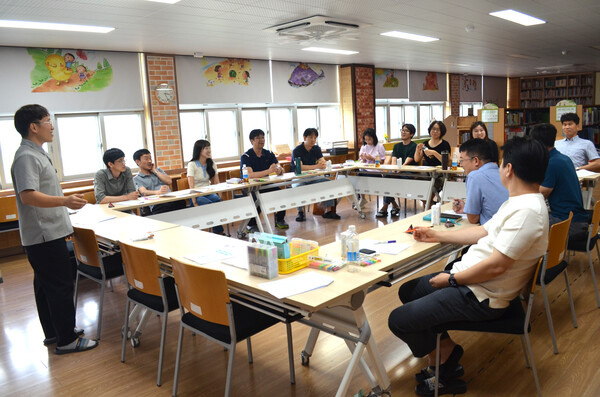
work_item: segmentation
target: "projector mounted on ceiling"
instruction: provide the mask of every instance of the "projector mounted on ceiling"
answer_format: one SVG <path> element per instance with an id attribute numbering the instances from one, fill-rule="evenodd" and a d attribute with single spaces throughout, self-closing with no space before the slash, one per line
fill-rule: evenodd
<path id="1" fill-rule="evenodd" d="M 334 41 L 338 39 L 356 39 L 355 35 L 358 33 L 359 25 L 355 23 L 341 20 L 319 15 L 314 16 L 289 22 L 270 27 L 264 30 L 276 33 L 279 38 L 284 41 L 308 42 L 313 41 Z"/>

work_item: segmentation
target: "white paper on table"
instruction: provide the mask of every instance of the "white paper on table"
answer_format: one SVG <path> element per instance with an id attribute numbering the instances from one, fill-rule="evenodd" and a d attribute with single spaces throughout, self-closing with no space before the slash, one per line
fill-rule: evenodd
<path id="1" fill-rule="evenodd" d="M 331 277 L 317 272 L 308 272 L 295 276 L 288 277 L 280 280 L 271 281 L 259 284 L 259 287 L 279 299 L 299 294 L 327 286 L 335 280 Z"/>
<path id="2" fill-rule="evenodd" d="M 584 169 L 580 169 L 576 171 L 577 176 L 580 178 L 584 177 L 597 175 L 597 173 Z"/>
<path id="3" fill-rule="evenodd" d="M 158 222 L 154 220 L 138 216 L 129 216 L 110 220 L 107 222 L 111 222 L 109 226 L 114 230 L 135 230 L 137 231 L 136 235 L 141 235 L 145 233 L 152 233 L 172 228 L 178 227 L 178 225 L 162 222 Z"/>
<path id="4" fill-rule="evenodd" d="M 385 254 L 396 255 L 405 250 L 409 248 L 412 244 L 392 243 L 388 243 L 383 241 L 371 239 L 360 239 L 359 242 L 359 249 L 369 249 L 375 251 L 379 254 Z"/>
<path id="5" fill-rule="evenodd" d="M 112 203 L 115 205 L 120 206 L 124 206 L 137 205 L 144 202 L 145 201 L 140 199 L 136 199 L 134 200 L 129 200 L 118 202 Z"/>
<path id="6" fill-rule="evenodd" d="M 213 262 L 219 262 L 243 269 L 248 269 L 248 264 L 246 246 L 244 245 L 238 246 L 230 245 L 226 245 L 216 250 L 211 250 L 189 255 L 184 257 L 198 264 L 202 265 Z"/>
<path id="7" fill-rule="evenodd" d="M 169 192 L 162 195 L 164 197 L 179 197 L 189 195 L 193 192 L 192 191 L 191 189 L 183 189 L 185 190 L 181 190 Z"/>
<path id="8" fill-rule="evenodd" d="M 89 226 L 108 220 L 116 218 L 116 216 L 106 213 L 100 210 L 92 204 L 87 204 L 79 210 L 75 211 L 70 217 L 71 223 L 75 225 L 84 226 Z"/>

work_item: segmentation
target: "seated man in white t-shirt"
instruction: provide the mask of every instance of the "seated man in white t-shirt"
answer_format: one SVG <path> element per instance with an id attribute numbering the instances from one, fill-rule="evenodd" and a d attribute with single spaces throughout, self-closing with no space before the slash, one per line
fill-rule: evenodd
<path id="1" fill-rule="evenodd" d="M 548 237 L 548 214 L 544 198 L 539 192 L 539 186 L 543 181 L 548 162 L 548 151 L 539 142 L 525 138 L 513 138 L 505 144 L 501 166 L 499 170 L 501 182 L 509 191 L 509 198 L 492 218 L 484 225 L 456 231 L 443 231 L 430 228 L 417 228 L 414 233 L 415 240 L 425 242 L 438 242 L 458 244 L 473 244 L 467 253 L 455 264 L 450 272 L 435 273 L 409 281 L 399 288 L 399 297 L 404 304 L 391 312 L 388 323 L 392 332 L 406 342 L 416 357 L 428 356 L 430 365 L 415 376 L 419 383 L 416 390 L 419 395 L 433 395 L 436 336 L 433 327 L 455 321 L 483 321 L 499 318 L 511 302 L 530 281 L 539 259 L 547 251 Z M 440 394 L 466 392 L 466 382 L 455 378 L 462 376 L 464 371 L 459 361 L 463 353 L 462 347 L 451 340 L 448 334 L 444 333 L 441 341 Z"/>

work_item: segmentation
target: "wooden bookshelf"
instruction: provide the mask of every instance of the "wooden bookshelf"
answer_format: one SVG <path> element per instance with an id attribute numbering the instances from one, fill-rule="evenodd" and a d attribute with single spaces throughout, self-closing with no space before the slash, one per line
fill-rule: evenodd
<path id="1" fill-rule="evenodd" d="M 505 137 L 508 139 L 513 136 L 523 136 L 527 135 L 529 129 L 535 125 L 541 123 L 548 123 L 550 120 L 550 113 L 549 108 L 520 108 L 518 109 L 507 109 L 505 113 L 505 127 L 504 125 Z"/>
<path id="2" fill-rule="evenodd" d="M 505 108 L 498 108 L 498 123 L 485 123 L 488 131 L 488 137 L 494 140 L 498 146 L 500 158 L 502 157 L 501 148 L 504 144 L 506 139 L 506 135 L 504 130 L 505 122 Z M 481 113 L 482 109 L 479 109 L 478 112 L 477 120 L 481 121 L 482 117 Z"/>
<path id="3" fill-rule="evenodd" d="M 594 143 L 597 148 L 600 147 L 600 106 L 589 106 L 587 107 L 583 107 L 582 116 L 582 132 L 579 134 L 584 138 L 590 139 Z"/>
<path id="4" fill-rule="evenodd" d="M 473 116 L 458 116 L 450 115 L 444 119 L 444 123 L 447 128 L 447 132 L 444 139 L 449 142 L 450 146 L 454 147 L 458 146 L 465 141 L 464 134 L 469 134 L 471 126 L 473 122 L 477 121 L 477 117 Z"/>
<path id="5" fill-rule="evenodd" d="M 540 108 L 553 106 L 561 100 L 568 99 L 575 101 L 575 103 L 583 105 L 591 105 L 595 104 L 595 73 L 571 73 L 569 74 L 563 74 L 543 76 L 525 77 L 520 78 L 519 91 L 519 106 L 522 108 Z"/>

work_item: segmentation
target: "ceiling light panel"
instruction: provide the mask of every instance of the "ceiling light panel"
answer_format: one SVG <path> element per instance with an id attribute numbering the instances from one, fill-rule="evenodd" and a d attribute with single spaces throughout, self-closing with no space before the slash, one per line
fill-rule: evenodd
<path id="1" fill-rule="evenodd" d="M 389 32 L 381 33 L 381 35 L 386 36 L 404 39 L 422 42 L 429 42 L 441 40 L 437 38 L 409 33 L 396 31 L 391 31 Z"/>
<path id="2" fill-rule="evenodd" d="M 306 51 L 325 53 L 330 53 L 334 54 L 347 55 L 358 54 L 358 51 L 345 50 L 333 49 L 317 47 L 308 47 L 301 50 Z"/>
<path id="3" fill-rule="evenodd" d="M 56 23 L 25 21 L 4 20 L 0 20 L 0 27 L 7 28 L 33 29 L 42 30 L 72 31 L 80 32 L 103 33 L 107 33 L 113 31 L 115 27 L 105 27 L 85 25 L 80 25 Z"/>
<path id="4" fill-rule="evenodd" d="M 510 21 L 516 23 L 520 24 L 524 26 L 530 26 L 542 24 L 546 24 L 546 21 L 540 19 L 517 11 L 510 9 L 494 12 L 489 13 L 490 15 Z"/>

